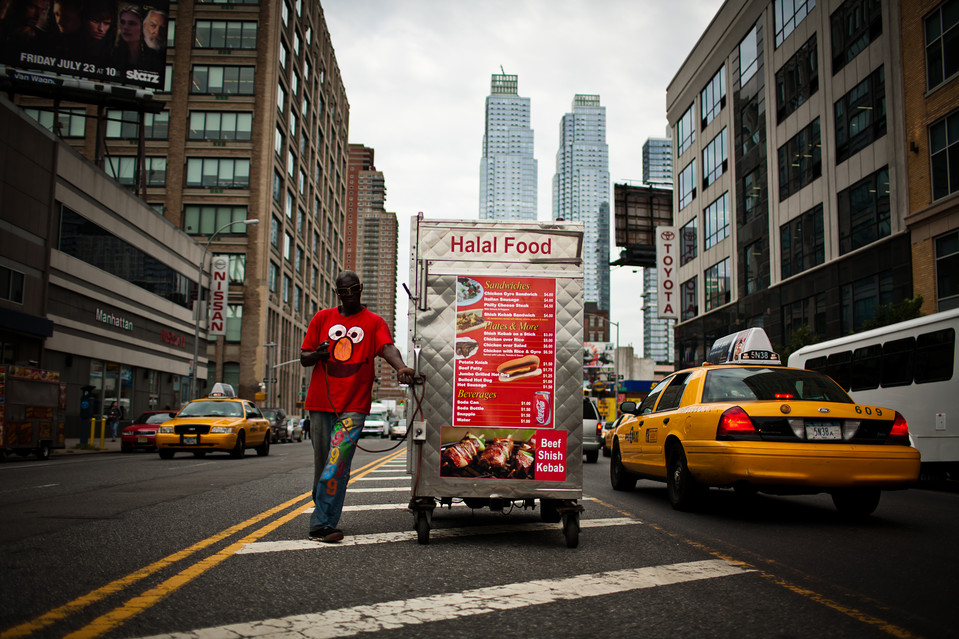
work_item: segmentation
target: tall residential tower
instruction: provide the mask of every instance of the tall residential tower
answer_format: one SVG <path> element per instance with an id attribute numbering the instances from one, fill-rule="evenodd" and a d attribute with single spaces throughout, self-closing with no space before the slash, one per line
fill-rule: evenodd
<path id="1" fill-rule="evenodd" d="M 491 93 L 486 99 L 486 112 L 480 175 L 480 195 L 479 218 L 502 220 L 537 220 L 537 189 L 538 165 L 533 156 L 533 131 L 530 126 L 530 99 L 518 96 L 518 75 L 494 74 L 491 80 Z"/>
<path id="2" fill-rule="evenodd" d="M 556 157 L 556 171 L 553 178 L 553 219 L 582 222 L 585 226 L 584 251 L 584 301 L 595 303 L 599 310 L 608 311 L 610 294 L 610 182 L 606 133 L 606 110 L 600 103 L 600 96 L 576 94 L 572 104 L 572 111 L 561 118 L 559 147 Z"/>

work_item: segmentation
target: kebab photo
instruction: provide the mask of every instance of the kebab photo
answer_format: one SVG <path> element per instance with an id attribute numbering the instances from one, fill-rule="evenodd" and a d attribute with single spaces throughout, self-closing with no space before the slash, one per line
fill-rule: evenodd
<path id="1" fill-rule="evenodd" d="M 487 444 L 485 436 L 467 432 L 461 440 L 444 447 L 441 453 L 441 477 L 488 477 L 518 479 L 534 479 L 534 469 L 535 447 L 532 442 L 515 442 L 511 434 L 505 437 L 495 437 Z"/>

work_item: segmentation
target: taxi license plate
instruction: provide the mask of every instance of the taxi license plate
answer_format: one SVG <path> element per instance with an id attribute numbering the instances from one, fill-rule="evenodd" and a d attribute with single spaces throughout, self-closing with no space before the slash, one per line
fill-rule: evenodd
<path id="1" fill-rule="evenodd" d="M 805 427 L 807 440 L 842 440 L 842 435 L 841 428 L 839 422 L 806 422 Z"/>
<path id="2" fill-rule="evenodd" d="M 183 444 L 186 445 L 196 445 L 197 443 L 197 437 L 195 436 L 184 436 L 183 439 Z"/>

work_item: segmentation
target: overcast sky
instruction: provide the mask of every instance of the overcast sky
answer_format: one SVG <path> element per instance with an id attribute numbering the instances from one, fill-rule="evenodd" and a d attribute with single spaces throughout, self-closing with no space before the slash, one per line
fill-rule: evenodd
<path id="1" fill-rule="evenodd" d="M 552 186 L 561 117 L 571 111 L 574 94 L 598 94 L 606 111 L 611 183 L 642 182 L 642 145 L 648 137 L 665 137 L 667 123 L 665 112 L 666 88 L 723 2 L 719 0 L 321 0 L 350 107 L 350 141 L 374 148 L 376 168 L 384 173 L 387 189 L 386 209 L 397 214 L 400 226 L 398 282 L 408 282 L 410 219 L 421 211 L 426 218 L 478 219 L 479 179 L 485 108 L 492 73 L 517 74 L 519 96 L 530 98 L 535 157 L 538 162 L 538 219 L 552 220 Z M 620 324 L 620 344 L 642 349 L 641 272 L 630 268 L 612 269 L 611 320 Z M 405 351 L 407 300 L 398 298 L 397 345 Z M 614 245 L 610 254 L 615 260 L 621 250 Z"/>

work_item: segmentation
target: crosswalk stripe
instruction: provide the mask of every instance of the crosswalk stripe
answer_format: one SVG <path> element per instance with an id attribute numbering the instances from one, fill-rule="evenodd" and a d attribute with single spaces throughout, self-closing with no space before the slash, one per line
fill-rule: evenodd
<path id="1" fill-rule="evenodd" d="M 251 543 L 238 550 L 235 554 L 250 554 L 304 550 L 323 550 L 384 543 L 408 542 L 417 540 L 417 532 L 412 531 L 394 531 L 362 535 L 348 536 L 342 541 L 334 544 L 328 544 L 308 539 L 285 540 L 268 542 L 257 542 Z M 551 531 L 562 531 L 559 523 L 530 522 L 526 523 L 467 527 L 457 528 L 433 528 L 430 533 L 431 540 L 481 535 L 504 534 L 514 534 L 524 532 Z M 580 520 L 580 528 L 585 529 L 611 526 L 640 525 L 641 521 L 628 517 Z"/>
<path id="2" fill-rule="evenodd" d="M 161 635 L 168 639 L 212 639 L 237 636 L 301 637 L 322 638 L 345 637 L 382 630 L 392 630 L 460 617 L 465 617 L 567 600 L 574 600 L 702 580 L 742 575 L 753 571 L 720 559 L 707 560 L 579 575 L 565 578 L 535 580 L 402 600 L 344 608 L 316 613 L 289 616 L 281 618 L 202 629 L 189 632 Z"/>
<path id="3" fill-rule="evenodd" d="M 366 476 L 355 479 L 354 481 L 384 481 L 391 480 L 395 481 L 410 480 L 409 476 L 376 476 L 376 473 L 372 473 Z"/>

